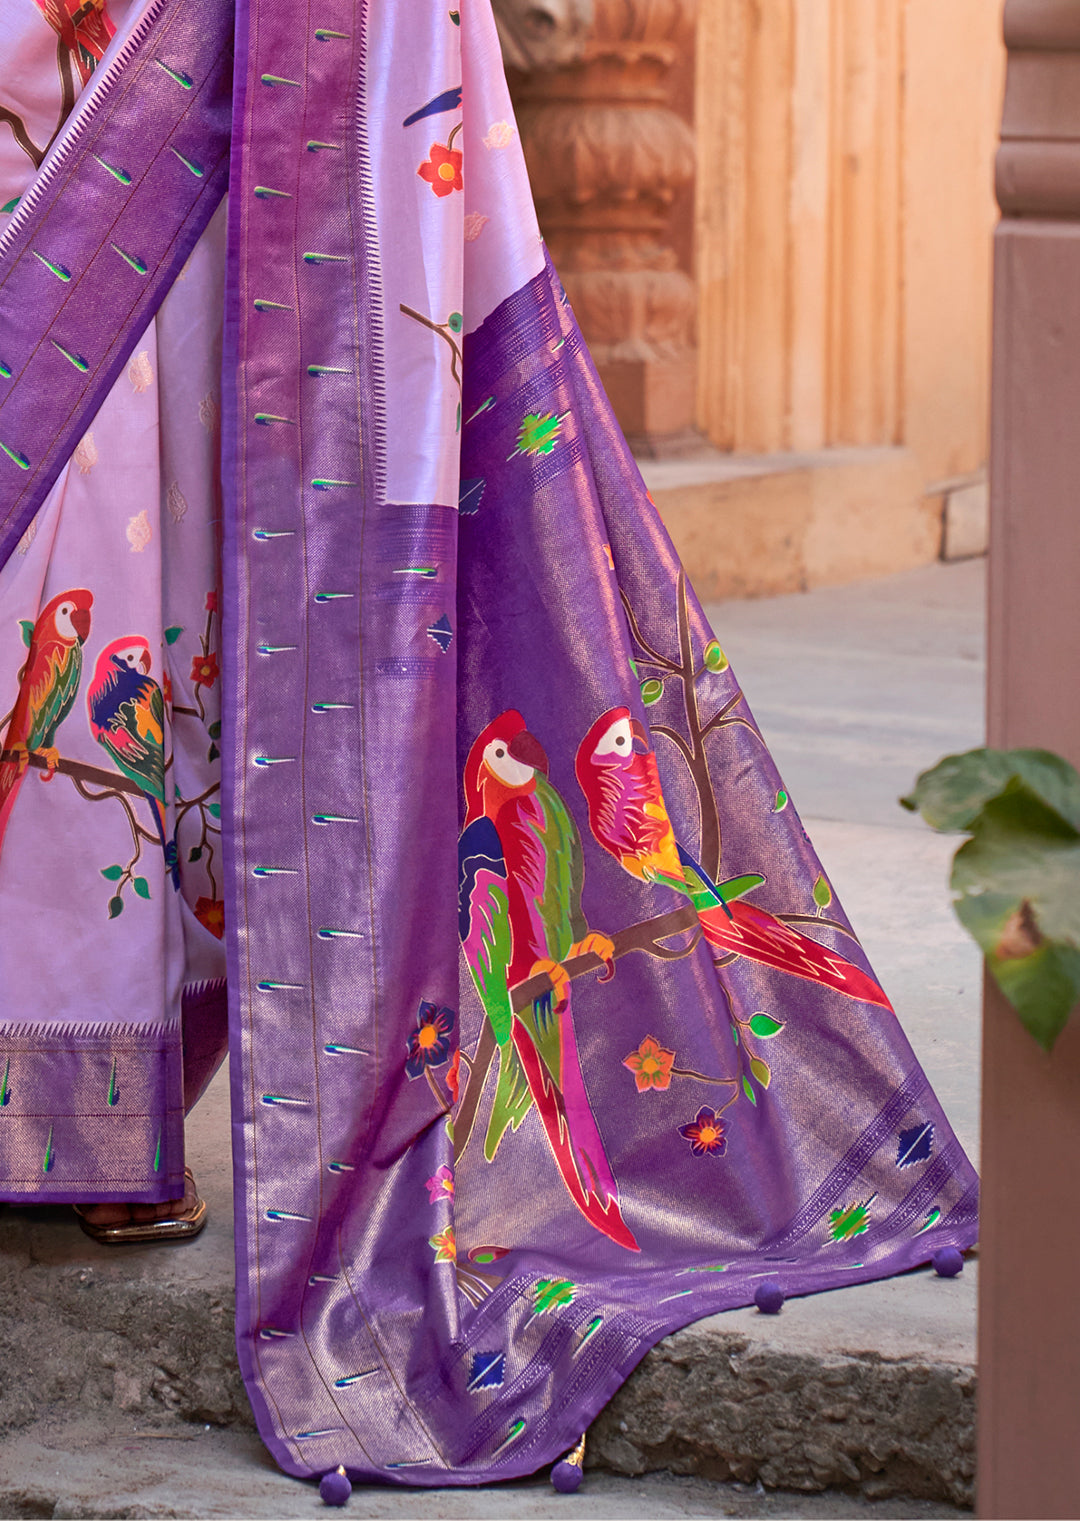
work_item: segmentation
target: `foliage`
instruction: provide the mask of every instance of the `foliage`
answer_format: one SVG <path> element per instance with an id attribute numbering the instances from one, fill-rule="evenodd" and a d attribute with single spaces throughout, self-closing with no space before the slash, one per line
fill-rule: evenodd
<path id="1" fill-rule="evenodd" d="M 912 794 L 899 801 L 941 832 L 964 832 L 971 837 L 955 854 L 951 879 L 956 915 L 981 947 L 991 976 L 1039 1044 L 1050 1051 L 1080 996 L 1080 775 L 1067 761 L 1048 751 L 1023 749 L 1004 751 L 983 748 L 947 757 L 918 778 Z"/>

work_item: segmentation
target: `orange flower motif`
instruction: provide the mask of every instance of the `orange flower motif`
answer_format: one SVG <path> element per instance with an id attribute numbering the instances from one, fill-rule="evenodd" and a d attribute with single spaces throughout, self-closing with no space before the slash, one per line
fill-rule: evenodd
<path id="1" fill-rule="evenodd" d="M 642 1093 L 650 1089 L 665 1090 L 670 1086 L 671 1074 L 676 1052 L 663 1048 L 653 1036 L 647 1035 L 637 1050 L 624 1059 L 623 1065 L 634 1074 L 637 1090 Z"/>
<path id="2" fill-rule="evenodd" d="M 435 1263 L 446 1262 L 456 1263 L 457 1254 L 454 1228 L 450 1225 L 429 1240 L 429 1244 L 435 1249 Z"/>
<path id="3" fill-rule="evenodd" d="M 195 917 L 205 928 L 219 940 L 223 938 L 225 925 L 224 916 L 224 905 L 223 901 L 200 896 L 196 902 L 194 909 Z"/>
<path id="4" fill-rule="evenodd" d="M 445 1076 L 446 1083 L 454 1104 L 459 1101 L 460 1067 L 461 1053 L 459 1047 L 455 1052 Z"/>
<path id="5" fill-rule="evenodd" d="M 208 655 L 193 658 L 190 679 L 194 684 L 206 687 L 212 686 L 219 676 L 219 666 L 216 654 L 212 652 Z"/>
<path id="6" fill-rule="evenodd" d="M 420 165 L 417 174 L 430 185 L 435 195 L 442 197 L 463 189 L 462 169 L 463 155 L 460 151 L 452 149 L 445 145 L 435 143 L 431 144 L 429 159 Z"/>

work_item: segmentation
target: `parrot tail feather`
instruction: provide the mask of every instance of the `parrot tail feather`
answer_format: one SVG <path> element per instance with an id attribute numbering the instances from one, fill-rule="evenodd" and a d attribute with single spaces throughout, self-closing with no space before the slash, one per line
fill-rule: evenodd
<path id="1" fill-rule="evenodd" d="M 616 1187 L 594 1122 L 589 1138 L 572 1139 L 563 1095 L 548 1072 L 527 1026 L 515 1014 L 512 1030 L 512 1037 L 559 1173 L 574 1203 L 592 1226 L 617 1244 L 632 1252 L 641 1248 L 621 1215 Z M 568 1058 L 576 1064 L 576 1051 L 564 1052 L 564 1076 Z"/>

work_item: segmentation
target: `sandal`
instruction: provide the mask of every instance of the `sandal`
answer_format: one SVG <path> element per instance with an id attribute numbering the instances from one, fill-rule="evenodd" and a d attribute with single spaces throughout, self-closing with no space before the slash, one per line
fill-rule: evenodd
<path id="1" fill-rule="evenodd" d="M 82 1230 L 95 1241 L 108 1245 L 184 1240 L 197 1236 L 205 1226 L 207 1217 L 207 1205 L 196 1190 L 191 1168 L 185 1168 L 185 1179 L 191 1185 L 190 1190 L 185 1187 L 185 1198 L 175 1202 L 178 1207 L 165 1216 L 142 1221 L 130 1220 L 118 1223 L 99 1224 L 87 1219 L 83 1206 L 73 1206 Z M 188 1203 L 189 1192 L 193 1197 Z"/>

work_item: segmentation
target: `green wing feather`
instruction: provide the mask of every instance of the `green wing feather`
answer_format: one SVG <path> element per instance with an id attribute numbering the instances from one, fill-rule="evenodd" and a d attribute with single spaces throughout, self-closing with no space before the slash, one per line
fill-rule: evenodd
<path id="1" fill-rule="evenodd" d="M 27 741 L 30 750 L 53 747 L 57 728 L 70 712 L 76 698 L 81 678 L 83 660 L 82 645 L 77 643 L 61 653 L 54 663 L 54 678 L 49 686 L 45 700 L 34 715 Z"/>
<path id="2" fill-rule="evenodd" d="M 122 773 L 139 786 L 149 796 L 164 804 L 164 754 L 162 742 L 140 732 L 138 710 L 134 701 L 124 701 L 116 712 L 120 723 L 114 723 L 100 740 Z M 148 680 L 142 690 L 142 695 L 148 698 L 150 716 L 157 726 L 158 732 L 162 732 L 164 723 L 164 704 L 161 690 L 156 683 Z M 111 735 L 120 727 L 136 741 L 135 745 L 123 751 L 113 743 Z"/>

